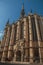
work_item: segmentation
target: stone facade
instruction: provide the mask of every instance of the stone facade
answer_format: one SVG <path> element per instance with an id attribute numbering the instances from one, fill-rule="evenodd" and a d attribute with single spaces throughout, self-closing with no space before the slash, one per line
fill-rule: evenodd
<path id="1" fill-rule="evenodd" d="M 3 62 L 11 62 L 9 63 L 13 62 L 11 63 L 18 62 L 24 62 L 35 63 L 36 62 L 43 63 L 43 23 L 42 25 L 43 21 L 43 17 L 39 16 L 40 15 L 30 13 L 28 16 L 22 16 L 19 20 L 18 19 L 16 23 L 12 23 L 12 25 L 9 24 L 9 22 L 7 23 L 5 29 L 4 30 L 4 34 L 3 38 L 1 42 L 0 49 L 0 61 Z"/>

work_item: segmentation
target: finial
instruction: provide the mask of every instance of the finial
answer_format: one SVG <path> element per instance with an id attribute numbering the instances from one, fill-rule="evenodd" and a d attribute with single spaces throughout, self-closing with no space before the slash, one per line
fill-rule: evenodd
<path id="1" fill-rule="evenodd" d="M 24 9 L 24 4 L 23 2 L 22 9 Z"/>

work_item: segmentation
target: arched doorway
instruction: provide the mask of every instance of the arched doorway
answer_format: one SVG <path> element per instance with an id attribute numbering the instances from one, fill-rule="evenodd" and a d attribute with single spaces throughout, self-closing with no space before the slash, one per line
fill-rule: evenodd
<path id="1" fill-rule="evenodd" d="M 36 47 L 34 50 L 34 62 L 40 62 L 39 51 L 38 47 L 37 49 Z"/>
<path id="2" fill-rule="evenodd" d="M 16 61 L 21 61 L 21 51 L 18 50 L 16 53 Z"/>

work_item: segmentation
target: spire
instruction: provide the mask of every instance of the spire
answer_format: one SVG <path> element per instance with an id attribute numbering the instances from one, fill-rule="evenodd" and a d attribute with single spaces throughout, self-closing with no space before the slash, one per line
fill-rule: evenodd
<path id="1" fill-rule="evenodd" d="M 24 4 L 23 2 L 21 13 L 21 17 L 24 17 L 25 13 L 24 8 Z"/>
<path id="2" fill-rule="evenodd" d="M 24 4 L 23 2 L 22 9 L 23 11 L 24 8 Z"/>

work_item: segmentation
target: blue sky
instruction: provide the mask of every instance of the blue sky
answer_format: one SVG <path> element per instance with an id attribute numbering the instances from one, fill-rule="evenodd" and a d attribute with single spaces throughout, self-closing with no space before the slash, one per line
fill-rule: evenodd
<path id="1" fill-rule="evenodd" d="M 12 23 L 12 22 L 17 20 L 18 19 L 19 19 L 22 6 L 23 2 L 24 4 L 24 6 L 26 14 L 27 15 L 30 11 L 32 8 L 32 12 L 35 13 L 35 12 L 38 13 L 38 14 L 43 16 L 43 0 L 0 0 L 0 40 L 2 38 L 4 29 L 7 21 L 9 18 L 10 23 Z"/>

